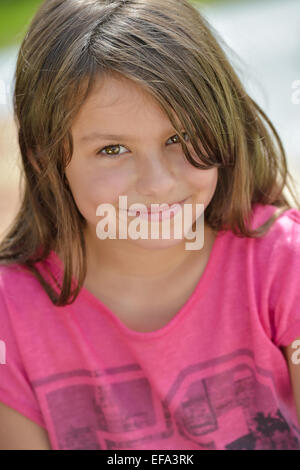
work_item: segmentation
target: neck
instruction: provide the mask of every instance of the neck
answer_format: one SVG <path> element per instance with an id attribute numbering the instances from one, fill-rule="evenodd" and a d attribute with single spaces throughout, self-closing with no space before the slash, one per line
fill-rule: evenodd
<path id="1" fill-rule="evenodd" d="M 87 250 L 87 258 L 88 270 L 93 276 L 98 277 L 102 275 L 109 276 L 116 276 L 120 278 L 145 281 L 161 281 L 175 274 L 185 263 L 189 263 L 193 259 L 205 259 L 206 253 L 210 248 L 210 240 L 214 237 L 214 233 L 211 228 L 205 225 L 204 230 L 204 247 L 200 250 L 194 251 L 185 249 L 186 240 L 165 249 L 146 249 L 132 243 L 128 243 L 128 240 L 115 240 L 107 239 L 101 241 L 87 229 L 85 233 L 85 237 Z"/>

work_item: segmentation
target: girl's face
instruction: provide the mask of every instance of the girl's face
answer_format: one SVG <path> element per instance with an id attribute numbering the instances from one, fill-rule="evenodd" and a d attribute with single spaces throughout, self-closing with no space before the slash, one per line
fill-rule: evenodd
<path id="1" fill-rule="evenodd" d="M 140 203 L 150 208 L 151 204 L 170 204 L 185 200 L 185 204 L 192 204 L 194 221 L 196 220 L 195 203 L 204 204 L 204 211 L 210 202 L 215 192 L 218 176 L 217 168 L 205 170 L 195 168 L 186 159 L 179 140 L 176 136 L 176 131 L 153 97 L 133 82 L 124 77 L 111 77 L 97 82 L 92 93 L 82 107 L 73 124 L 72 131 L 74 143 L 74 150 L 72 159 L 65 171 L 69 185 L 78 208 L 96 237 L 96 227 L 100 219 L 96 214 L 96 209 L 101 204 L 108 203 L 115 207 L 118 222 L 119 195 L 127 196 L 127 207 L 135 203 Z M 166 239 L 144 239 L 132 240 L 128 237 L 129 243 L 145 247 L 169 247 L 183 242 L 185 233 L 181 239 L 176 238 Z M 195 154 L 190 143 L 188 143 L 190 152 Z M 128 216 L 128 224 L 135 217 Z M 118 239 L 118 223 L 116 225 Z"/>

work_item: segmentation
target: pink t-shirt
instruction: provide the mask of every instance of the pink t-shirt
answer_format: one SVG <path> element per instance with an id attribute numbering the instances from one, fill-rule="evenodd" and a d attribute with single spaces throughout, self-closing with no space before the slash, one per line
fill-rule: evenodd
<path id="1" fill-rule="evenodd" d="M 242 449 L 300 449 L 300 434 L 287 363 L 280 348 L 287 345 L 300 336 L 300 211 L 291 209 L 280 217 L 262 239 L 237 238 L 231 231 L 220 231 L 214 243 L 208 264 L 191 297 L 168 324 L 156 331 L 139 332 L 129 329 L 97 298 L 84 287 L 73 304 L 65 307 L 55 307 L 36 279 L 16 265 L 0 267 L 0 339 L 5 342 L 6 363 L 0 364 L 0 400 L 46 429 L 53 449 L 86 449 L 109 450 L 113 449 L 188 450 L 215 449 L 221 450 Z M 257 204 L 253 212 L 252 227 L 256 228 L 271 216 L 276 207 Z M 59 277 L 61 271 L 59 258 L 53 251 L 46 262 Z"/>

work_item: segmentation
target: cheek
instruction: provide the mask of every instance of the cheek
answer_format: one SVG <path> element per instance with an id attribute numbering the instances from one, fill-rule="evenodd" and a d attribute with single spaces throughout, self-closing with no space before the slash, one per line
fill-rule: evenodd
<path id="1" fill-rule="evenodd" d="M 112 171 L 107 171 L 103 170 L 100 174 L 91 176 L 88 183 L 87 190 L 88 198 L 92 203 L 97 205 L 101 203 L 109 203 L 115 205 L 118 203 L 118 199 L 119 195 L 126 195 L 127 191 L 128 183 L 128 179 L 124 173 L 115 169 Z"/>
<path id="2" fill-rule="evenodd" d="M 192 188 L 194 188 L 194 191 L 204 194 L 205 193 L 209 195 L 210 193 L 214 193 L 217 185 L 218 175 L 218 169 L 214 168 L 207 170 L 198 169 L 189 164 L 189 168 L 187 168 L 185 174 L 188 181 Z"/>
<path id="3" fill-rule="evenodd" d="M 107 168 L 103 167 L 99 168 L 80 168 L 75 166 L 67 168 L 66 173 L 73 195 L 75 201 L 79 209 L 84 216 L 91 215 L 95 216 L 96 210 L 99 204 L 107 203 L 115 205 L 118 204 L 118 198 L 120 194 L 126 195 L 126 192 L 128 184 L 128 173 L 120 168 Z"/>

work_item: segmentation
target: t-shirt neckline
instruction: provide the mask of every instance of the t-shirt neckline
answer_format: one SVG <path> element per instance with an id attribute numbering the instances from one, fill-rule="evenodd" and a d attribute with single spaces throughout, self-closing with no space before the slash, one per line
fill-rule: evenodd
<path id="1" fill-rule="evenodd" d="M 97 297 L 93 294 L 83 285 L 75 302 L 87 301 L 95 306 L 100 310 L 105 312 L 109 317 L 125 335 L 137 340 L 148 340 L 158 338 L 168 333 L 175 328 L 186 315 L 194 302 L 200 295 L 205 293 L 208 284 L 212 278 L 217 265 L 218 256 L 222 243 L 223 236 L 227 232 L 221 229 L 217 234 L 210 253 L 209 259 L 201 276 L 194 290 L 189 298 L 180 309 L 167 324 L 157 330 L 145 332 L 136 331 L 128 327 Z M 50 259 L 54 264 L 56 269 L 58 268 L 61 275 L 62 275 L 62 261 L 54 250 L 51 253 Z M 76 282 L 73 277 L 74 282 Z"/>

